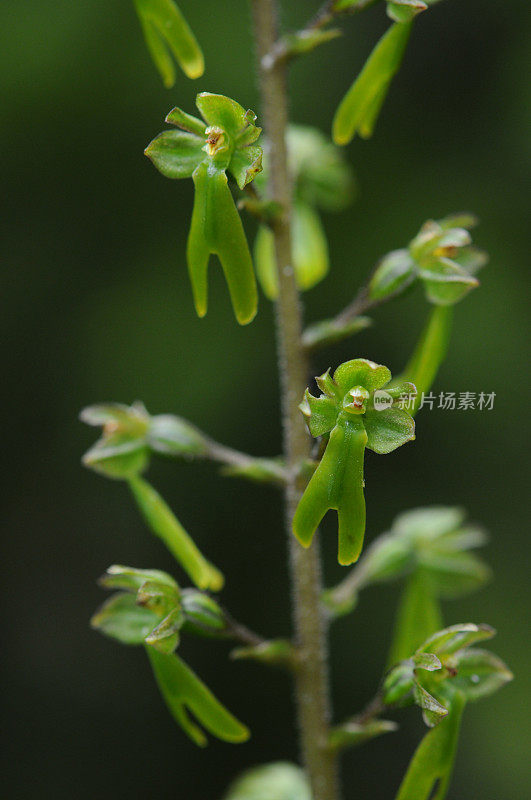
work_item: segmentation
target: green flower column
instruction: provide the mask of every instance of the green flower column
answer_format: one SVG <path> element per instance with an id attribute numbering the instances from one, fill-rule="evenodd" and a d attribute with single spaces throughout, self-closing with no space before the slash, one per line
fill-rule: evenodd
<path id="1" fill-rule="evenodd" d="M 318 399 L 306 391 L 301 410 L 305 417 L 311 434 L 315 437 L 329 435 L 325 452 L 300 501 L 293 519 L 293 532 L 303 547 L 309 547 L 316 529 L 327 511 L 332 508 L 338 512 L 338 559 L 340 564 L 347 565 L 357 561 L 362 548 L 365 529 L 365 510 L 363 469 L 365 447 L 383 455 L 415 438 L 415 426 L 410 414 L 396 405 L 403 396 L 417 393 L 412 383 L 402 384 L 386 392 L 382 391 L 392 378 L 388 368 L 365 359 L 355 359 L 340 365 L 331 377 L 330 370 L 315 380 L 323 393 Z"/>

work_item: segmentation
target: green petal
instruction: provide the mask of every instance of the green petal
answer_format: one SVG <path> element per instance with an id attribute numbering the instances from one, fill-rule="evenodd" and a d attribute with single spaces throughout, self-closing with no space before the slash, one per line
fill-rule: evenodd
<path id="1" fill-rule="evenodd" d="M 429 7 L 421 0 L 393 0 L 393 2 L 387 2 L 387 14 L 393 21 L 401 23 L 410 21 L 419 13 L 426 10 Z"/>
<path id="2" fill-rule="evenodd" d="M 210 253 L 217 255 L 221 263 L 228 286 L 236 318 L 240 324 L 248 324 L 254 317 L 257 310 L 257 293 L 252 261 L 242 223 L 227 184 L 227 177 L 223 171 L 212 169 L 204 162 L 194 171 L 195 198 L 187 249 L 188 266 L 194 294 L 196 309 L 199 316 L 204 316 L 207 309 L 207 272 Z"/>
<path id="3" fill-rule="evenodd" d="M 188 114 L 177 107 L 174 107 L 168 114 L 165 119 L 166 122 L 205 139 L 206 136 L 206 128 L 205 123 L 193 116 Z"/>
<path id="4" fill-rule="evenodd" d="M 459 301 L 472 289 L 479 285 L 478 280 L 464 271 L 456 262 L 444 257 L 439 257 L 423 262 L 423 266 L 419 271 L 419 276 L 425 287 L 427 299 L 438 305 L 451 305 Z"/>
<path id="5" fill-rule="evenodd" d="M 466 702 L 464 696 L 457 691 L 452 699 L 447 717 L 443 720 L 425 736 L 415 752 L 395 800 L 445 800 L 454 762 L 463 710 Z M 435 795 L 432 791 L 437 784 Z"/>
<path id="6" fill-rule="evenodd" d="M 210 563 L 206 560 L 166 503 L 151 485 L 141 478 L 133 478 L 128 483 L 147 524 L 154 533 L 161 538 L 177 560 L 197 586 L 201 589 L 219 590 L 223 585 L 224 580 L 222 574 Z"/>
<path id="7" fill-rule="evenodd" d="M 451 655 L 477 642 L 490 639 L 497 633 L 492 627 L 485 624 L 464 623 L 454 625 L 436 632 L 425 641 L 422 644 L 418 649 L 422 652 L 434 653 L 440 657 Z"/>
<path id="8" fill-rule="evenodd" d="M 312 436 L 317 437 L 322 436 L 330 432 L 336 423 L 339 412 L 335 400 L 329 397 L 322 396 L 317 399 L 306 390 L 303 402 L 300 407 L 302 412 L 305 416 L 308 427 Z"/>
<path id="9" fill-rule="evenodd" d="M 108 568 L 104 574 L 98 581 L 98 584 L 106 588 L 116 588 L 123 589 L 130 592 L 135 593 L 148 581 L 158 584 L 162 587 L 165 587 L 172 592 L 176 603 L 179 601 L 179 587 L 175 580 L 165 572 L 158 570 L 150 570 L 134 568 L 121 565 L 113 565 Z"/>
<path id="10" fill-rule="evenodd" d="M 288 762 L 276 762 L 249 769 L 229 787 L 228 793 L 224 796 L 224 800 L 312 800 L 312 796 L 308 781 L 303 769 Z"/>
<path id="11" fill-rule="evenodd" d="M 391 452 L 407 442 L 415 439 L 415 424 L 411 416 L 404 410 L 397 408 L 386 408 L 382 410 L 368 409 L 364 417 L 365 428 L 367 433 L 367 447 L 377 453 L 386 454 Z"/>
<path id="12" fill-rule="evenodd" d="M 229 164 L 229 170 L 235 179 L 240 189 L 243 190 L 246 185 L 251 182 L 258 173 L 262 171 L 262 148 L 258 145 L 251 145 L 246 147 L 236 149 Z"/>
<path id="13" fill-rule="evenodd" d="M 115 594 L 108 599 L 93 616 L 91 620 L 91 626 L 107 636 L 127 645 L 140 645 L 159 622 L 161 617 L 149 609 L 137 605 L 135 595 L 124 592 Z"/>
<path id="14" fill-rule="evenodd" d="M 202 52 L 194 35 L 177 5 L 171 0 L 135 0 L 138 13 L 143 26 L 147 45 L 167 87 L 172 87 L 175 77 L 172 61 L 167 53 L 163 40 L 165 41 L 182 69 L 189 78 L 198 78 L 204 73 L 204 61 Z"/>
<path id="15" fill-rule="evenodd" d="M 452 680 L 452 686 L 463 692 L 468 700 L 474 701 L 493 694 L 513 679 L 513 675 L 504 662 L 491 652 L 476 648 L 471 648 L 461 652 L 458 657 L 457 664 L 457 674 Z"/>
<path id="16" fill-rule="evenodd" d="M 206 156 L 202 149 L 205 140 L 192 133 L 168 130 L 158 135 L 148 146 L 144 152 L 158 170 L 166 177 L 173 179 L 190 178 L 198 165 Z"/>
<path id="17" fill-rule="evenodd" d="M 292 234 L 293 264 L 298 286 L 303 291 L 308 290 L 324 279 L 329 270 L 328 242 L 319 216 L 312 207 L 305 203 L 299 201 L 294 204 L 292 214 Z"/>
<path id="18" fill-rule="evenodd" d="M 382 300 L 405 290 L 416 277 L 415 264 L 407 249 L 399 249 L 391 252 L 381 259 L 374 274 L 369 283 L 369 297 L 371 300 L 378 301 Z"/>
<path id="19" fill-rule="evenodd" d="M 366 359 L 354 359 L 342 364 L 335 370 L 334 377 L 334 381 L 340 388 L 343 395 L 355 386 L 360 385 L 370 391 L 378 390 L 387 384 L 391 378 L 391 374 L 388 368 Z"/>
<path id="20" fill-rule="evenodd" d="M 334 117 L 332 131 L 334 142 L 341 145 L 347 144 L 357 132 L 366 137 L 372 134 L 375 122 L 393 77 L 400 66 L 411 30 L 411 23 L 394 24 L 382 37 L 372 52 L 359 75 L 341 102 Z"/>
<path id="21" fill-rule="evenodd" d="M 84 455 L 82 460 L 84 465 L 105 476 L 116 479 L 128 479 L 143 472 L 149 464 L 149 453 L 145 439 L 134 434 L 117 432 L 109 435 L 105 435 L 94 444 Z"/>
<path id="22" fill-rule="evenodd" d="M 257 277 L 263 292 L 269 300 L 274 301 L 278 298 L 278 279 L 276 265 L 274 239 L 272 231 L 264 225 L 259 225 L 254 245 L 254 255 Z"/>
<path id="23" fill-rule="evenodd" d="M 188 708 L 205 729 L 221 740 L 234 743 L 246 741 L 250 735 L 248 729 L 233 716 L 214 696 L 206 686 L 177 655 L 161 653 L 152 647 L 146 647 L 157 683 L 170 712 L 176 721 L 193 741 L 201 747 L 207 744 L 206 737 L 200 728 L 191 721 L 187 713 Z"/>

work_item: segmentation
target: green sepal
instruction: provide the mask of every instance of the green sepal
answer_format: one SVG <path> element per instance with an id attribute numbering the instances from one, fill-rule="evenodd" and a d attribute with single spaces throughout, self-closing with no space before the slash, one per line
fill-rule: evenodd
<path id="1" fill-rule="evenodd" d="M 173 457 L 205 457 L 208 453 L 208 441 L 202 432 L 189 422 L 180 417 L 169 414 L 151 416 L 147 432 L 147 442 L 151 450 L 157 453 Z"/>
<path id="2" fill-rule="evenodd" d="M 477 590 L 490 580 L 492 573 L 489 567 L 479 558 L 471 553 L 446 551 L 444 541 L 420 551 L 418 555 L 418 563 L 426 572 L 435 588 L 437 596 L 442 599 L 453 599 L 461 597 Z"/>
<path id="3" fill-rule="evenodd" d="M 176 649 L 179 643 L 180 638 L 179 633 L 184 621 L 183 611 L 179 608 L 174 608 L 149 634 L 145 639 L 145 644 L 153 647 L 161 653 L 173 653 Z"/>
<path id="4" fill-rule="evenodd" d="M 369 283 L 368 292 L 369 299 L 374 302 L 378 302 L 403 292 L 416 278 L 415 263 L 407 249 L 399 249 L 389 253 L 381 259 Z"/>
<path id="5" fill-rule="evenodd" d="M 417 652 L 432 653 L 436 655 L 441 659 L 478 642 L 490 639 L 497 633 L 491 626 L 485 624 L 464 623 L 451 626 L 442 630 L 438 630 L 420 645 Z"/>
<path id="6" fill-rule="evenodd" d="M 162 653 L 152 647 L 147 646 L 146 650 L 160 691 L 172 716 L 193 742 L 202 747 L 207 744 L 207 739 L 201 728 L 192 721 L 188 713 L 192 713 L 200 724 L 211 734 L 224 741 L 235 743 L 246 741 L 250 735 L 248 729 L 224 708 L 205 685 L 179 657 L 173 654 Z"/>
<path id="7" fill-rule="evenodd" d="M 427 258 L 434 256 L 446 256 L 453 255 L 455 251 L 471 244 L 471 237 L 469 232 L 466 228 L 450 227 L 447 222 L 444 227 L 434 220 L 428 220 L 421 228 L 418 234 L 409 244 L 409 250 L 413 259 L 421 264 Z"/>
<path id="8" fill-rule="evenodd" d="M 187 248 L 188 268 L 192 285 L 196 310 L 200 317 L 205 316 L 207 309 L 207 271 L 210 254 L 217 255 L 221 263 L 229 289 L 236 318 L 240 324 L 248 324 L 254 317 L 257 310 L 257 292 L 251 257 L 241 220 L 228 187 L 225 172 L 203 162 L 198 166 L 193 175 L 195 190 L 194 204 Z"/>
<path id="9" fill-rule="evenodd" d="M 434 506 L 436 505 L 412 509 L 398 514 L 393 523 L 392 529 L 395 534 L 412 540 L 425 539 L 436 539 L 446 534 L 457 530 L 464 520 L 466 515 L 464 509 L 460 507 Z"/>
<path id="10" fill-rule="evenodd" d="M 326 277 L 329 270 L 328 242 L 318 213 L 306 202 L 296 201 L 292 210 L 292 261 L 298 287 L 302 292 L 312 288 Z M 255 242 L 254 252 L 257 275 L 265 295 L 271 300 L 278 299 L 278 282 L 273 233 L 268 227 L 261 225 L 258 230 Z"/>
<path id="11" fill-rule="evenodd" d="M 325 452 L 298 505 L 293 520 L 293 532 L 303 547 L 309 547 L 316 529 L 327 511 L 332 508 L 338 512 L 338 562 L 347 566 L 357 560 L 362 549 L 365 527 L 365 503 L 363 491 L 363 464 L 367 435 L 361 422 L 356 419 L 348 420 L 340 418 L 331 433 Z"/>
<path id="12" fill-rule="evenodd" d="M 387 3 L 387 15 L 395 22 L 402 23 L 411 21 L 415 16 L 423 11 L 427 10 L 428 6 L 421 0 L 393 0 Z"/>
<path id="13" fill-rule="evenodd" d="M 445 257 L 433 257 L 425 260 L 422 267 L 419 271 L 419 276 L 424 284 L 427 299 L 437 305 L 452 305 L 464 298 L 469 291 L 479 285 L 478 280 L 464 271 L 457 262 Z"/>
<path id="14" fill-rule="evenodd" d="M 344 145 L 351 141 L 357 132 L 365 139 L 371 136 L 379 112 L 393 78 L 400 66 L 411 31 L 411 22 L 407 23 L 394 23 L 379 41 L 372 52 L 359 75 L 341 102 L 334 116 L 332 131 L 333 140 L 339 145 Z"/>
<path id="15" fill-rule="evenodd" d="M 435 727 L 426 734 L 414 754 L 395 800 L 444 800 L 449 784 L 454 762 L 462 715 L 466 700 L 460 692 L 456 692 L 452 695 L 447 716 Z M 433 794 L 434 785 L 438 786 Z"/>
<path id="16" fill-rule="evenodd" d="M 467 230 L 475 227 L 479 224 L 479 220 L 477 216 L 469 212 L 458 212 L 446 216 L 437 220 L 437 224 L 443 229 L 456 228 L 463 228 Z"/>
<path id="17" fill-rule="evenodd" d="M 170 551 L 197 586 L 201 589 L 210 589 L 217 592 L 223 586 L 224 580 L 223 575 L 209 562 L 204 558 L 190 537 L 162 498 L 151 485 L 141 478 L 135 477 L 129 481 L 129 485 L 140 510 L 147 524 L 153 532 L 162 539 Z"/>
<path id="18" fill-rule="evenodd" d="M 171 576 L 164 572 L 159 570 L 150 570 L 134 568 L 121 565 L 111 565 L 104 574 L 98 581 L 99 585 L 107 589 L 116 588 L 136 593 L 147 581 L 167 587 L 172 592 L 177 603 L 179 599 L 179 587 L 177 583 Z"/>
<path id="19" fill-rule="evenodd" d="M 225 615 L 213 598 L 206 594 L 193 589 L 185 589 L 181 595 L 181 602 L 184 615 L 183 631 L 200 637 L 222 637 L 226 635 L 227 625 Z"/>
<path id="20" fill-rule="evenodd" d="M 458 653 L 455 668 L 457 672 L 456 676 L 452 678 L 452 685 L 466 696 L 468 701 L 474 701 L 489 696 L 497 691 L 513 679 L 512 673 L 501 659 L 489 651 L 477 648 L 470 648 Z"/>
<path id="21" fill-rule="evenodd" d="M 230 786 L 223 800 L 312 800 L 312 795 L 307 778 L 303 769 L 293 764 L 286 762 L 275 762 L 268 764 L 254 767 L 244 773 Z"/>
<path id="22" fill-rule="evenodd" d="M 191 79 L 200 77 L 204 71 L 204 59 L 199 44 L 177 5 L 171 0 L 135 0 L 135 4 L 143 30 L 148 49 L 166 87 L 170 88 L 175 83 L 175 71 L 170 51 L 186 75 Z"/>
<path id="23" fill-rule="evenodd" d="M 147 147 L 144 152 L 161 174 L 170 179 L 179 179 L 192 177 L 194 171 L 205 156 L 203 149 L 205 139 L 198 136 L 194 133 L 183 131 L 168 130 L 159 134 Z"/>
<path id="24" fill-rule="evenodd" d="M 160 616 L 151 610 L 137 605 L 135 596 L 128 592 L 119 592 L 107 599 L 92 617 L 90 622 L 91 627 L 108 637 L 115 639 L 125 645 L 138 645 L 143 644 L 145 638 L 160 621 Z"/>
<path id="25" fill-rule="evenodd" d="M 324 320 L 309 325 L 304 331 L 302 338 L 303 345 L 309 350 L 327 346 L 341 341 L 369 327 L 373 321 L 369 318 L 364 316 L 360 316 L 343 323 L 334 319 Z"/>
<path id="26" fill-rule="evenodd" d="M 366 722 L 348 721 L 338 726 L 334 726 L 330 731 L 328 741 L 329 746 L 333 751 L 338 751 L 363 744 L 383 734 L 393 732 L 398 729 L 397 723 L 388 720 L 378 719 L 373 719 Z"/>
<path id="27" fill-rule="evenodd" d="M 84 465 L 107 477 L 116 479 L 125 480 L 144 472 L 149 463 L 149 451 L 143 440 L 125 433 L 116 433 L 104 437 L 100 440 L 84 454 L 82 461 Z"/>
<path id="28" fill-rule="evenodd" d="M 377 410 L 373 408 L 368 408 L 364 418 L 365 429 L 367 433 L 367 448 L 379 454 L 388 454 L 407 442 L 415 439 L 415 424 L 409 413 L 399 408 L 390 407 L 382 410 Z"/>

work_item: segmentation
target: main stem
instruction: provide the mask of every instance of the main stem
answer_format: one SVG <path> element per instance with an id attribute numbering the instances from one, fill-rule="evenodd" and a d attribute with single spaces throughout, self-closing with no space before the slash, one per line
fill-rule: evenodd
<path id="1" fill-rule="evenodd" d="M 293 611 L 298 651 L 298 666 L 295 672 L 295 690 L 302 757 L 310 780 L 314 800 L 341 800 L 336 756 L 327 748 L 330 708 L 325 621 L 321 609 L 321 570 L 318 537 L 310 549 L 304 550 L 292 535 L 292 519 L 304 486 L 298 465 L 309 456 L 309 441 L 298 406 L 307 385 L 309 366 L 306 353 L 302 345 L 302 313 L 291 260 L 291 188 L 287 162 L 286 137 L 288 107 L 286 64 L 278 62 L 269 68 L 266 56 L 271 53 L 278 39 L 277 0 L 252 0 L 253 16 L 262 104 L 262 114 L 268 145 L 268 168 L 271 198 L 279 203 L 284 210 L 273 226 L 278 275 L 279 293 L 276 311 L 276 324 L 282 407 L 284 451 L 288 472 L 285 496 L 286 528 L 290 550 L 290 562 L 293 596 Z"/>

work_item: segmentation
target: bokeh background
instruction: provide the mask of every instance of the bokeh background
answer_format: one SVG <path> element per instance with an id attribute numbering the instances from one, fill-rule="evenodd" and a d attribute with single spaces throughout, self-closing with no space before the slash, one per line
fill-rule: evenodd
<path id="1" fill-rule="evenodd" d="M 279 450 L 278 391 L 270 304 L 263 298 L 255 324 L 242 330 L 234 322 L 219 270 L 211 270 L 211 309 L 203 322 L 194 317 L 184 262 L 186 228 L 191 208 L 192 183 L 164 181 L 141 154 L 174 104 L 191 110 L 196 90 L 221 91 L 257 109 L 246 1 L 181 3 L 206 53 L 207 71 L 197 84 L 179 75 L 174 90 L 164 90 L 148 57 L 131 0 L 2 0 L 0 7 L 0 73 L 2 181 L 2 335 L 4 491 L 3 585 L 6 742 L 2 748 L 4 796 L 12 798 L 219 798 L 234 775 L 253 763 L 296 757 L 291 691 L 284 675 L 227 659 L 228 646 L 187 641 L 185 655 L 226 704 L 253 727 L 251 742 L 235 747 L 213 741 L 206 753 L 194 748 L 166 715 L 142 652 L 120 647 L 89 630 L 88 619 L 103 597 L 94 580 L 112 562 L 173 570 L 171 558 L 143 526 L 124 487 L 83 470 L 78 460 L 95 435 L 76 420 L 80 408 L 95 401 L 142 399 L 152 413 L 170 411 L 188 417 L 213 436 L 252 453 L 274 455 Z M 524 347 L 527 332 L 529 139 L 524 109 L 529 107 L 528 4 L 498 0 L 446 0 L 421 17 L 373 138 L 347 148 L 360 188 L 351 210 L 325 218 L 334 269 L 326 281 L 306 296 L 308 320 L 332 314 L 350 298 L 379 255 L 406 243 L 426 218 L 466 209 L 475 211 L 483 221 L 474 238 L 492 255 L 481 286 L 458 307 L 450 354 L 436 381 L 436 390 L 497 392 L 493 412 L 425 412 L 418 417 L 418 442 L 386 458 L 367 456 L 368 540 L 386 528 L 399 510 L 429 503 L 461 504 L 492 533 L 486 556 L 495 570 L 495 581 L 479 594 L 444 605 L 445 621 L 488 621 L 500 631 L 493 647 L 515 671 L 516 681 L 497 695 L 467 710 L 451 799 L 520 800 L 529 795 L 528 722 L 528 536 L 525 425 L 529 416 Z M 229 576 L 224 601 L 235 614 L 268 636 L 289 633 L 289 594 L 280 504 L 275 490 L 222 479 L 211 464 L 155 463 L 149 474 L 205 551 Z M 333 632 L 334 702 L 340 718 L 357 710 L 375 690 L 386 654 L 399 587 L 366 591 L 355 614 L 338 623 Z M 382 6 L 345 24 L 345 36 L 292 67 L 292 118 L 328 130 L 337 103 L 387 23 Z M 315 359 L 316 373 L 349 357 L 364 356 L 400 369 L 429 311 L 420 291 L 374 313 L 375 327 Z M 403 714 L 402 735 L 385 737 L 345 756 L 346 798 L 391 799 L 422 730 L 418 713 Z M 284 1 L 286 26 L 302 24 L 317 2 Z M 323 535 L 327 581 L 339 579 L 331 524 Z"/>

